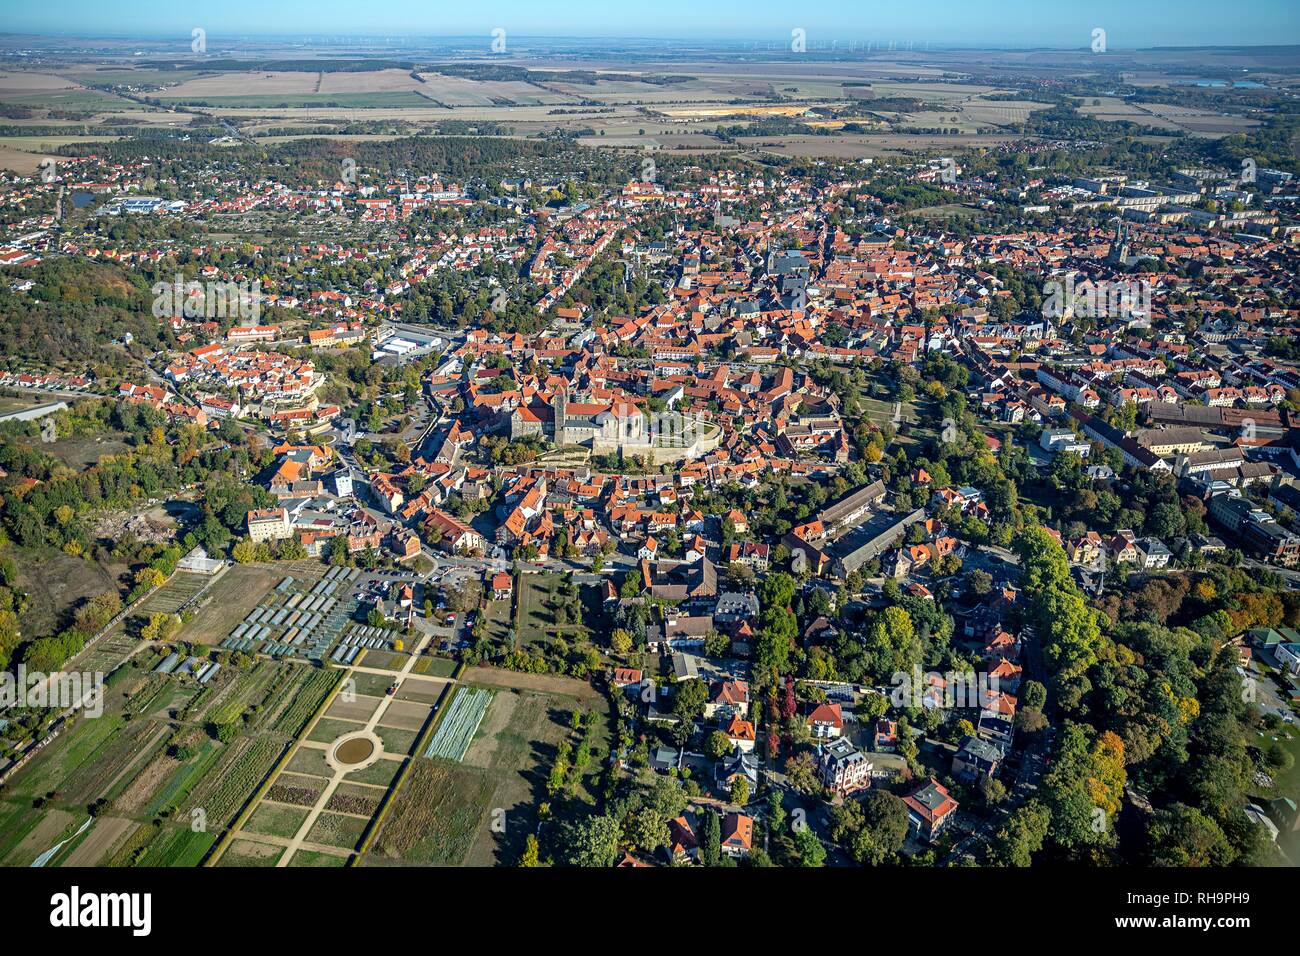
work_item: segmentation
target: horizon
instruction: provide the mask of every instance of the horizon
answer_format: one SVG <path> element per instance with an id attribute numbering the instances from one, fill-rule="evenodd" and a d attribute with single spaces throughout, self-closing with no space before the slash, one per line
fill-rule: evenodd
<path id="1" fill-rule="evenodd" d="M 394 43 L 486 37 L 497 27 L 525 40 L 651 41 L 729 46 L 754 43 L 785 44 L 794 28 L 806 30 L 809 50 L 836 43 L 891 42 L 959 49 L 1086 49 L 1094 28 L 1106 29 L 1109 49 L 1272 47 L 1300 46 L 1300 5 L 1284 0 L 1246 0 L 1229 20 L 1221 4 L 1200 0 L 1184 3 L 1156 0 L 1139 6 L 1114 0 L 1099 0 L 1084 7 L 1047 7 L 1032 0 L 962 3 L 957 0 L 922 0 L 906 10 L 834 9 L 838 5 L 814 0 L 793 12 L 772 0 L 724 0 L 703 11 L 686 0 L 664 0 L 652 9 L 612 10 L 594 0 L 574 0 L 545 7 L 517 0 L 502 0 L 471 10 L 439 10 L 413 0 L 395 0 L 371 5 L 361 14 L 353 4 L 291 0 L 271 8 L 251 0 L 233 0 L 215 12 L 194 3 L 175 4 L 144 0 L 123 11 L 84 0 L 58 0 L 38 7 L 2 0 L 6 36 L 31 36 L 55 39 L 188 40 L 191 29 L 202 26 L 213 45 L 240 40 L 383 41 Z"/>

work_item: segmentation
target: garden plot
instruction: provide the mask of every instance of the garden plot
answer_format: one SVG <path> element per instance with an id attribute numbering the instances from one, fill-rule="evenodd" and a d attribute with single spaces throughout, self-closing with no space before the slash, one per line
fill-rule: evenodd
<path id="1" fill-rule="evenodd" d="M 381 723 L 387 726 L 414 731 L 420 730 L 426 723 L 432 710 L 430 705 L 420 703 L 403 701 L 393 701 L 383 715 Z"/>
<path id="2" fill-rule="evenodd" d="M 431 704 L 435 704 L 440 700 L 449 684 L 445 681 L 440 679 L 420 679 L 408 674 L 394 695 L 398 701 L 413 701 Z"/>
<path id="3" fill-rule="evenodd" d="M 381 698 L 358 695 L 350 701 L 339 694 L 334 700 L 325 713 L 326 718 L 366 722 L 371 716 L 381 702 Z"/>
<path id="4" fill-rule="evenodd" d="M 494 695 L 493 691 L 484 688 L 459 687 L 424 754 L 425 757 L 435 757 L 460 762 L 468 749 Z"/>

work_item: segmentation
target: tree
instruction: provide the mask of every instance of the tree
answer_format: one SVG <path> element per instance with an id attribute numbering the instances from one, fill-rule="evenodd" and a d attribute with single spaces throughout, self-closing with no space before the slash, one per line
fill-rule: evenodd
<path id="1" fill-rule="evenodd" d="M 624 828 L 624 836 L 627 843 L 644 850 L 652 850 L 667 843 L 669 838 L 668 826 L 665 820 L 653 806 L 646 806 L 629 815 Z"/>
<path id="2" fill-rule="evenodd" d="M 805 793 L 811 793 L 819 790 L 820 786 L 815 759 L 807 751 L 787 759 L 784 769 L 789 782 L 795 789 Z"/>
<path id="3" fill-rule="evenodd" d="M 820 867 L 824 865 L 826 852 L 820 840 L 811 828 L 805 827 L 796 831 L 793 835 L 793 841 L 799 860 L 800 867 Z"/>
<path id="4" fill-rule="evenodd" d="M 731 641 L 728 636 L 714 629 L 706 634 L 704 642 L 704 651 L 706 656 L 715 657 L 724 656 L 730 648 Z"/>
<path id="5" fill-rule="evenodd" d="M 1116 782 L 1113 762 L 1116 755 L 1113 742 L 1090 744 L 1088 726 L 1066 721 L 1061 730 L 1055 761 L 1043 780 L 1043 789 L 1051 815 L 1050 837 L 1067 850 L 1109 845 L 1113 840 L 1109 821 Z M 1122 796 L 1122 770 L 1119 783 Z M 1122 743 L 1118 753 L 1122 761 Z"/>
<path id="6" fill-rule="evenodd" d="M 879 865 L 901 849 L 907 833 L 907 810 L 901 799 L 887 791 L 871 789 L 860 802 L 849 802 L 832 810 L 831 838 L 846 849 L 856 862 L 865 865 Z"/>
<path id="7" fill-rule="evenodd" d="M 625 629 L 621 628 L 616 628 L 611 632 L 610 639 L 610 644 L 612 652 L 622 655 L 627 654 L 633 648 L 633 638 L 631 633 Z"/>
<path id="8" fill-rule="evenodd" d="M 1025 682 L 1020 692 L 1020 705 L 1029 707 L 1042 711 L 1046 705 L 1046 690 L 1043 684 L 1033 679 Z"/>
<path id="9" fill-rule="evenodd" d="M 616 861 L 621 830 L 617 820 L 607 815 L 593 815 L 574 822 L 568 822 L 562 827 L 562 844 L 566 865 L 582 867 L 611 867 Z"/>
<path id="10" fill-rule="evenodd" d="M 992 578 L 989 573 L 980 569 L 976 569 L 966 573 L 965 580 L 967 589 L 973 596 L 982 597 L 990 593 L 992 586 Z"/>
<path id="11" fill-rule="evenodd" d="M 1149 863 L 1154 866 L 1189 867 L 1225 866 L 1231 863 L 1235 854 L 1224 833 L 1215 821 L 1195 808 L 1178 803 L 1156 811 L 1147 829 L 1147 855 Z"/>
<path id="12" fill-rule="evenodd" d="M 236 563 L 243 564 L 251 563 L 256 560 L 256 547 L 252 541 L 248 539 L 242 539 L 233 546 L 231 554 Z"/>
<path id="13" fill-rule="evenodd" d="M 923 654 L 923 647 L 916 634 L 912 619 L 908 612 L 901 607 L 887 607 L 877 615 L 866 636 L 865 647 L 871 662 L 871 671 L 883 681 L 898 673 L 911 674 L 921 666 Z"/>
<path id="14" fill-rule="evenodd" d="M 783 572 L 774 572 L 765 578 L 760 588 L 759 596 L 764 608 L 788 608 L 792 601 L 797 587 L 795 580 L 791 575 Z"/>
<path id="15" fill-rule="evenodd" d="M 778 832 L 783 829 L 786 818 L 786 812 L 783 805 L 780 791 L 774 790 L 769 793 L 767 804 L 767 830 L 769 834 Z"/>
<path id="16" fill-rule="evenodd" d="M 1036 799 L 1017 809 L 1011 814 L 1006 823 L 998 832 L 992 846 L 991 859 L 999 865 L 1014 867 L 1026 867 L 1031 866 L 1033 855 L 1040 850 L 1047 835 L 1051 812 Z"/>
<path id="17" fill-rule="evenodd" d="M 523 868 L 534 868 L 540 866 L 539 851 L 539 844 L 536 836 L 530 833 L 527 836 L 524 850 L 520 858 L 518 865 Z"/>
<path id="18" fill-rule="evenodd" d="M 790 657 L 793 651 L 797 632 L 797 622 L 793 612 L 782 606 L 767 608 L 761 616 L 754 652 L 755 668 L 770 679 L 788 671 Z"/>
<path id="19" fill-rule="evenodd" d="M 1026 598 L 1026 617 L 1035 626 L 1045 651 L 1044 655 L 1058 693 L 1060 706 L 1069 711 L 1078 710 L 1086 687 L 1086 671 L 1095 663 L 1101 638 L 1096 613 L 1088 607 L 1081 592 L 1071 577 L 1068 560 L 1062 548 L 1042 526 L 1030 526 L 1021 531 L 1013 541 L 1013 548 L 1018 554 L 1023 572 L 1022 582 Z"/>
<path id="20" fill-rule="evenodd" d="M 750 795 L 750 786 L 748 780 L 742 776 L 738 776 L 733 782 L 731 789 L 731 799 L 734 804 L 743 807 L 748 803 Z"/>
<path id="21" fill-rule="evenodd" d="M 689 679 L 675 685 L 674 690 L 672 710 L 673 714 L 685 720 L 694 720 L 703 714 L 708 695 L 708 690 L 704 682 L 698 679 Z"/>
<path id="22" fill-rule="evenodd" d="M 709 735 L 706 741 L 706 753 L 715 760 L 720 759 L 731 753 L 732 749 L 732 742 L 722 730 L 714 730 Z"/>
<path id="23" fill-rule="evenodd" d="M 177 615 L 164 612 L 158 612 L 151 615 L 148 623 L 141 629 L 141 636 L 143 640 L 165 642 L 175 635 L 180 629 L 182 622 Z"/>
<path id="24" fill-rule="evenodd" d="M 673 777 L 657 776 L 647 799 L 648 805 L 653 807 L 660 817 L 665 820 L 671 820 L 681 815 L 686 805 L 686 795 L 680 781 Z"/>
<path id="25" fill-rule="evenodd" d="M 721 852 L 721 830 L 720 819 L 717 813 L 711 809 L 706 809 L 704 813 L 698 843 L 699 858 L 704 865 L 710 867 L 719 865 Z"/>
<path id="26" fill-rule="evenodd" d="M 887 713 L 889 706 L 889 699 L 884 694 L 874 693 L 869 693 L 862 696 L 856 708 L 858 716 L 865 722 L 873 722 L 878 720 Z"/>

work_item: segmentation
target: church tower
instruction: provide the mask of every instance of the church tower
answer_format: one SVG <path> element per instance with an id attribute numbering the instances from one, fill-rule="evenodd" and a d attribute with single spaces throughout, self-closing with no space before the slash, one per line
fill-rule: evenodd
<path id="1" fill-rule="evenodd" d="M 566 437 L 565 426 L 567 407 L 567 387 L 560 387 L 556 391 L 552 401 L 553 419 L 553 439 L 556 445 L 566 445 Z"/>

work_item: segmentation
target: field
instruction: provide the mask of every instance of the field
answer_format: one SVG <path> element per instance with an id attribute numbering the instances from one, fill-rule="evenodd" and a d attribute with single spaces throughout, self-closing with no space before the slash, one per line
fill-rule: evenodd
<path id="1" fill-rule="evenodd" d="M 1078 113 L 1103 121 L 1125 121 L 1172 131 L 1183 131 L 1190 135 L 1215 138 L 1246 130 L 1258 125 L 1258 121 L 1238 116 L 1167 104 L 1139 103 L 1116 97 L 1100 97 L 1086 100 L 1078 109 Z"/>
<path id="2" fill-rule="evenodd" d="M 138 639 L 139 628 L 153 613 L 177 613 L 209 584 L 212 579 L 203 575 L 178 572 L 166 583 L 143 600 L 128 616 L 106 632 L 103 637 L 76 659 L 78 666 L 87 670 L 109 672 L 121 664 L 127 656 L 138 651 L 141 645 Z"/>
<path id="3" fill-rule="evenodd" d="M 428 865 L 452 865 L 461 862 L 468 853 L 482 823 L 493 788 L 490 776 L 482 770 L 417 757 L 405 780 L 372 850 L 378 857 Z"/>
<path id="4" fill-rule="evenodd" d="M 1011 140 L 1034 113 L 1047 107 L 1023 87 L 1024 70 L 1092 72 L 1088 58 L 1061 51 L 953 52 L 912 49 L 855 60 L 683 57 L 668 61 L 519 54 L 511 62 L 530 71 L 526 77 L 484 79 L 426 70 L 414 76 L 405 69 L 318 71 L 308 69 L 168 70 L 130 63 L 70 63 L 56 73 L 50 68 L 0 71 L 0 103 L 37 112 L 10 121 L 13 126 L 41 125 L 41 133 L 0 139 L 0 165 L 31 173 L 43 154 L 68 141 L 96 142 L 122 133 L 120 124 L 181 127 L 193 118 L 88 85 L 150 87 L 149 96 L 167 104 L 193 103 L 238 126 L 244 135 L 272 145 L 302 136 L 280 132 L 286 127 L 308 125 L 339 129 L 338 139 L 380 139 L 389 133 L 342 134 L 345 123 L 394 121 L 406 132 L 436 135 L 441 122 L 492 123 L 515 137 L 541 137 L 563 131 L 586 145 L 607 148 L 765 152 L 778 155 L 853 159 L 991 146 Z M 1156 128 L 1203 137 L 1220 137 L 1258 125 L 1245 115 L 1164 104 L 1138 104 L 1116 97 L 1085 98 L 1081 111 L 1105 120 L 1126 119 Z M 1172 53 L 1177 70 L 1162 69 L 1163 53 L 1117 59 L 1113 65 L 1139 86 L 1160 87 L 1181 75 L 1185 65 Z M 747 127 L 774 118 L 807 125 L 808 135 L 744 136 L 730 144 L 713 135 L 715 126 Z M 90 135 L 60 134 L 57 128 L 74 122 L 51 110 L 76 110 L 93 131 Z M 1266 58 L 1237 55 L 1258 78 L 1268 82 Z M 919 111 L 890 111 L 892 97 L 920 100 Z M 848 121 L 874 128 L 870 133 L 842 133 Z M 943 136 L 918 132 L 935 127 L 957 132 Z"/>
<path id="5" fill-rule="evenodd" d="M 570 637 L 584 633 L 587 628 L 580 622 L 573 622 L 560 625 L 556 624 L 553 610 L 547 605 L 559 592 L 563 579 L 562 575 L 550 573 L 520 575 L 516 600 L 519 604 L 516 614 L 518 643 L 522 646 L 538 643 L 547 643 L 560 633 Z"/>
<path id="6" fill-rule="evenodd" d="M 210 599 L 204 609 L 186 628 L 181 636 L 184 640 L 209 645 L 218 643 L 228 635 L 233 627 L 285 576 L 285 572 L 270 565 L 249 564 L 231 566 L 214 585 L 209 595 Z"/>
<path id="7" fill-rule="evenodd" d="M 530 675 L 476 667 L 465 675 L 476 684 L 492 684 L 496 691 L 459 760 L 416 756 L 363 862 L 435 865 L 476 865 L 513 864 L 522 848 L 524 836 L 536 826 L 536 807 L 547 798 L 545 781 L 561 739 L 576 744 L 578 732 L 570 726 L 574 710 L 596 713 L 591 763 L 574 787 L 572 799 L 594 805 L 593 787 L 602 762 L 595 758 L 608 752 L 607 704 L 589 684 L 553 675 Z M 473 700 L 462 686 L 440 718 L 432 741 L 437 744 L 445 726 L 451 730 L 460 721 L 452 720 L 460 699 Z M 449 734 L 444 743 L 454 740 L 458 746 L 443 750 L 455 757 L 462 734 Z"/>
<path id="8" fill-rule="evenodd" d="M 213 854 L 219 865 L 227 865 L 230 852 L 241 860 L 251 852 L 243 843 L 272 845 L 281 849 L 277 865 L 339 865 L 360 844 L 433 711 L 433 705 L 447 684 L 439 679 L 406 676 L 404 671 L 352 674 L 340 693 L 325 703 L 343 677 L 344 671 L 333 668 L 318 670 L 299 665 L 282 665 L 311 675 L 273 726 L 291 730 L 300 742 L 261 796 L 237 825 L 235 840 Z M 378 736 L 382 750 L 376 762 L 356 770 L 330 763 L 329 755 L 336 739 L 364 729 Z M 396 695 L 384 693 L 395 679 L 402 683 Z M 399 654 L 397 663 L 404 667 L 415 659 Z"/>
<path id="9" fill-rule="evenodd" d="M 39 551 L 23 550 L 17 552 L 15 558 L 19 571 L 18 585 L 29 594 L 28 608 L 22 616 L 22 630 L 28 634 L 50 634 L 70 624 L 73 612 L 84 600 L 106 591 L 121 591 L 120 579 L 129 569 L 127 565 L 110 565 L 69 555 L 51 548 L 44 548 Z"/>
<path id="10" fill-rule="evenodd" d="M 292 743 L 292 736 L 274 728 L 288 726 L 299 732 L 341 677 L 341 672 L 261 659 L 241 669 L 228 662 L 214 682 L 201 688 L 187 679 L 148 671 L 159 654 L 140 655 L 109 679 L 104 715 L 97 719 L 77 718 L 0 789 L 0 865 L 26 865 L 40 857 L 46 865 L 195 866 L 201 864 Z M 203 585 L 197 576 L 179 575 L 145 605 L 175 610 Z M 287 811 L 265 811 L 251 823 L 249 834 L 288 828 Z M 240 841 L 226 862 L 266 863 L 266 853 L 251 841 Z M 210 729 L 217 724 L 236 727 L 234 736 L 223 742 Z M 88 819 L 85 808 L 93 806 L 98 815 Z M 108 654 L 101 646 L 91 654 Z"/>
<path id="11" fill-rule="evenodd" d="M 120 454 L 129 448 L 125 440 L 125 433 L 113 431 L 91 436 L 69 436 L 47 445 L 42 445 L 42 450 L 58 458 L 73 468 L 81 470 L 97 462 L 105 456 Z"/>

